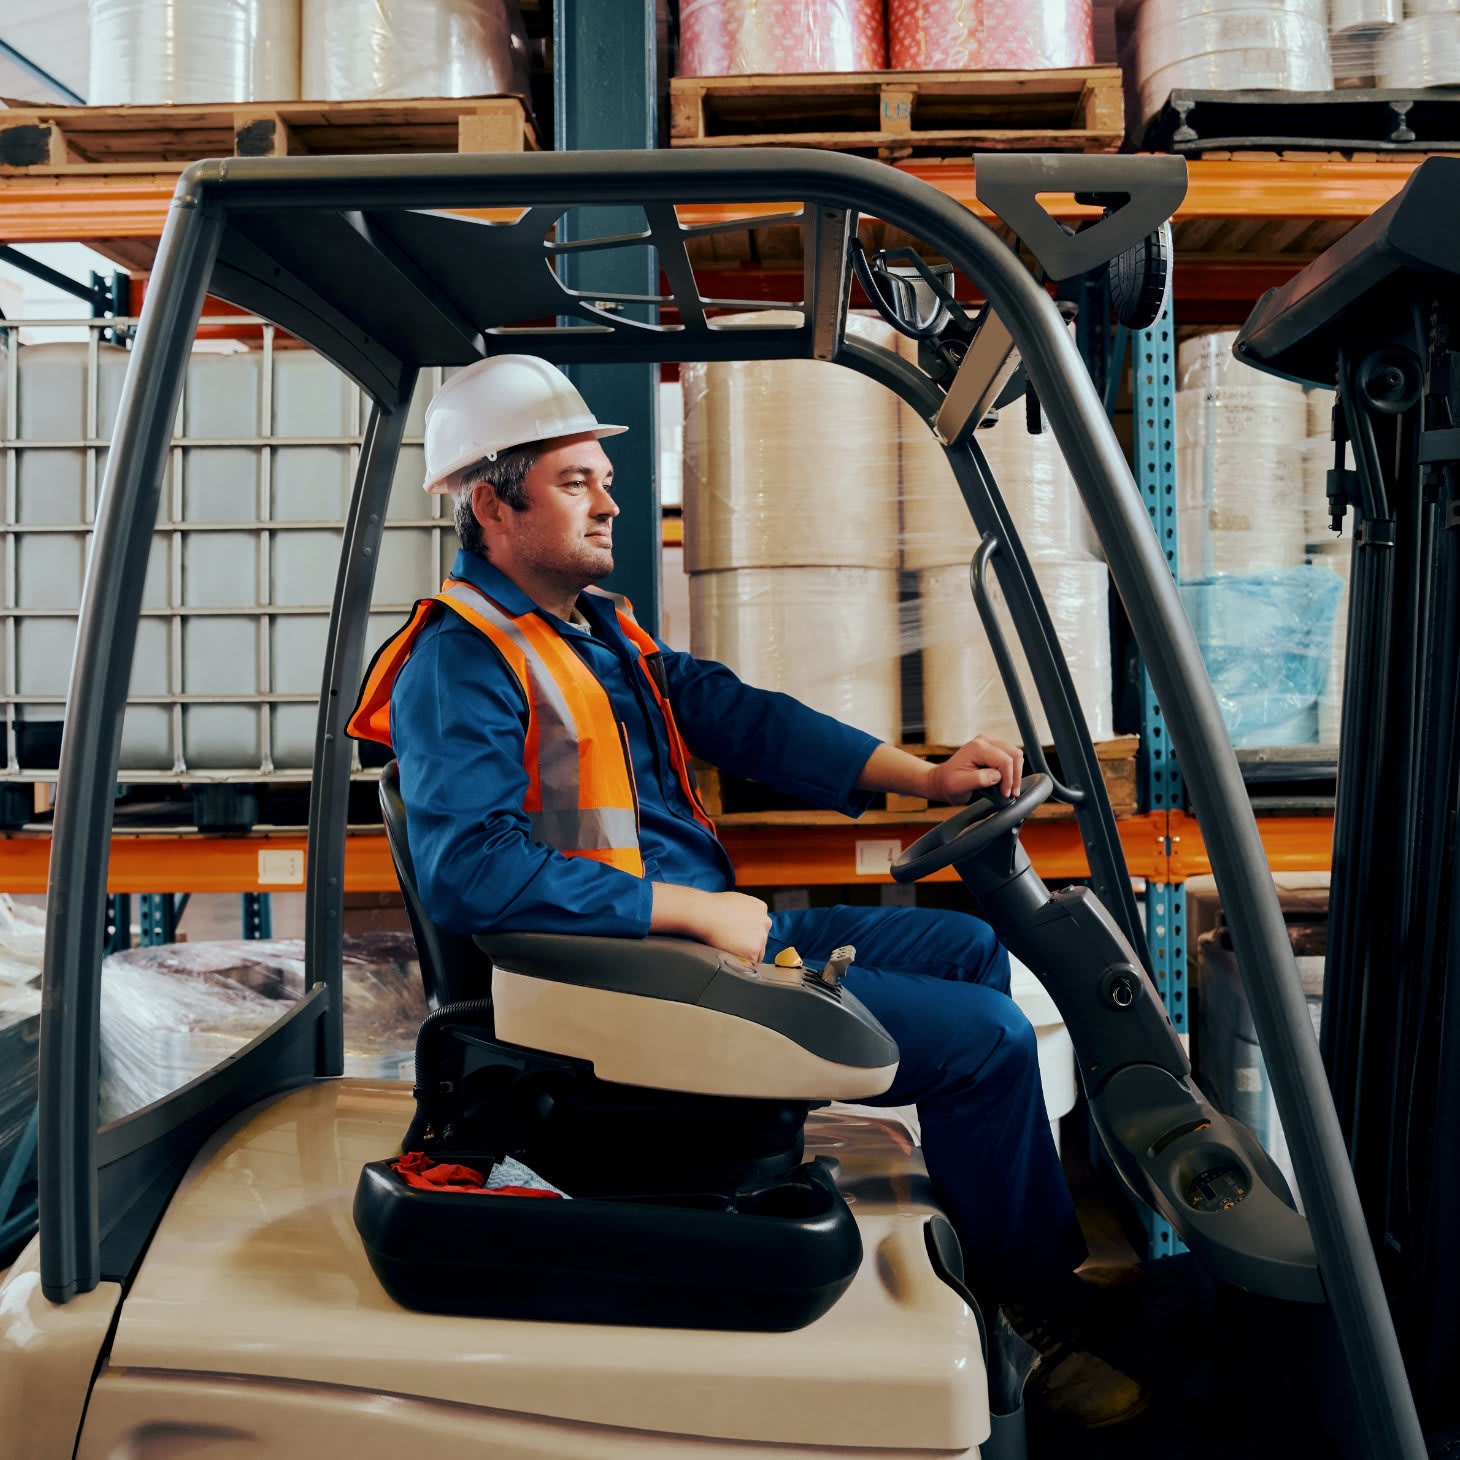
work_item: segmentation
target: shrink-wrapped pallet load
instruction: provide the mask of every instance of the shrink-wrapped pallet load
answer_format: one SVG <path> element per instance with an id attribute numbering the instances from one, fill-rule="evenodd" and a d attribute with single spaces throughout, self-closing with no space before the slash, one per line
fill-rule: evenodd
<path id="1" fill-rule="evenodd" d="M 302 5 L 301 95 L 306 99 L 353 100 L 529 94 L 527 42 L 516 0 L 298 0 Z"/>
<path id="2" fill-rule="evenodd" d="M 700 363 L 684 367 L 684 561 L 691 578 L 691 641 L 695 655 L 724 662 L 749 682 L 789 694 L 891 742 L 901 738 L 897 585 L 898 551 L 897 400 L 886 388 L 842 366 L 803 360 Z M 799 313 L 773 311 L 718 318 L 716 326 L 800 324 Z M 852 316 L 848 330 L 890 348 L 893 331 L 882 322 Z"/>
<path id="3" fill-rule="evenodd" d="M 893 70 L 1045 69 L 1093 65 L 1094 61 L 1093 7 L 1090 0 L 1051 0 L 1035 5 L 1016 0 L 888 0 L 888 29 L 890 60 Z"/>
<path id="4" fill-rule="evenodd" d="M 708 76 L 873 71 L 886 67 L 883 0 L 698 0 L 680 0 L 679 75 Z"/>
<path id="5" fill-rule="evenodd" d="M 168 0 L 89 0 L 90 105 L 144 105 L 295 100 L 300 96 L 300 0 Z"/>
<path id="6" fill-rule="evenodd" d="M 114 1120 L 159 1099 L 227 1059 L 283 1015 L 304 993 L 305 961 L 303 939 L 143 946 L 108 955 L 101 968 L 100 1118 Z M 413 1080 L 415 1039 L 426 1010 L 414 940 L 409 933 L 376 932 L 344 936 L 343 949 L 344 1074 L 364 1078 Z"/>
<path id="7" fill-rule="evenodd" d="M 1269 89 L 1296 91 L 1329 91 L 1334 84 L 1328 34 L 1328 0 L 1142 0 L 1122 62 L 1134 94 L 1128 99 L 1140 125 L 1160 111 L 1173 89 L 1224 90 Z"/>
<path id="8" fill-rule="evenodd" d="M 1325 448 L 1331 465 L 1332 442 L 1310 438 L 1312 427 L 1332 411 L 1322 394 L 1253 370 L 1232 355 L 1233 332 L 1218 332 L 1189 339 L 1178 348 L 1177 438 L 1178 560 L 1183 596 L 1234 745 L 1256 746 L 1312 743 L 1320 738 L 1319 699 L 1329 678 L 1333 625 L 1344 590 L 1339 577 L 1309 555 L 1309 544 L 1327 519 Z"/>

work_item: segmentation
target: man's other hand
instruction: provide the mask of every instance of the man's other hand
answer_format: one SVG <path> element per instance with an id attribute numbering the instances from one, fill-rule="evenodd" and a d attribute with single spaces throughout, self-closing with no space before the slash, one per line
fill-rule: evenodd
<path id="1" fill-rule="evenodd" d="M 763 958 L 770 928 L 769 910 L 763 900 L 733 891 L 718 893 L 668 883 L 654 883 L 651 932 L 690 938 L 752 962 L 759 962 Z"/>
<path id="2" fill-rule="evenodd" d="M 1020 748 L 981 734 L 958 749 L 948 760 L 931 767 L 929 798 L 951 804 L 964 804 L 979 790 L 997 785 L 1005 796 L 1017 796 L 1021 787 L 1023 754 Z"/>

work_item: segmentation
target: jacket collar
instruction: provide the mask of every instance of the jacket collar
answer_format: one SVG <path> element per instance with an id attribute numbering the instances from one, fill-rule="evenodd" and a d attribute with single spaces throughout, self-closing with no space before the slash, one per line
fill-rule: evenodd
<path id="1" fill-rule="evenodd" d="M 463 579 L 489 597 L 511 616 L 519 616 L 535 612 L 561 632 L 562 621 L 540 609 L 512 580 L 489 562 L 461 548 L 457 553 L 452 569 L 452 576 Z M 611 642 L 628 647 L 618 624 L 612 601 L 598 594 L 579 594 L 577 606 L 595 625 L 608 628 L 613 636 Z"/>

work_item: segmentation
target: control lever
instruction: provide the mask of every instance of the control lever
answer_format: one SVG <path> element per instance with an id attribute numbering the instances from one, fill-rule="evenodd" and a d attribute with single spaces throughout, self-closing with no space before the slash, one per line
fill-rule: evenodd
<path id="1" fill-rule="evenodd" d="M 844 945 L 834 950 L 819 973 L 812 973 L 810 976 L 827 988 L 834 990 L 838 988 L 843 979 L 848 968 L 855 960 L 855 949 L 853 945 Z"/>

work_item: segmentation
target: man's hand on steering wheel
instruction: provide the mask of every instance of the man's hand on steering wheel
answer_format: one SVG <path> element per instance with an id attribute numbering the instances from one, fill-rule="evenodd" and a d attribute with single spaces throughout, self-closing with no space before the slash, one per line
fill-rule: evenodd
<path id="1" fill-rule="evenodd" d="M 989 736 L 979 735 L 959 748 L 948 760 L 930 768 L 928 799 L 951 804 L 966 804 L 978 790 L 997 786 L 1004 796 L 1017 796 L 1021 787 L 1023 754 L 1020 748 Z"/>

